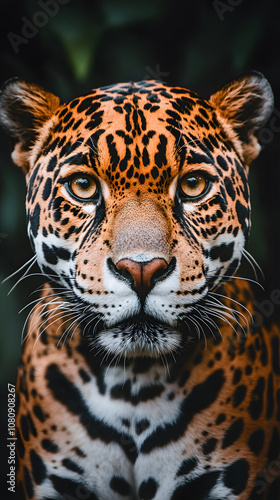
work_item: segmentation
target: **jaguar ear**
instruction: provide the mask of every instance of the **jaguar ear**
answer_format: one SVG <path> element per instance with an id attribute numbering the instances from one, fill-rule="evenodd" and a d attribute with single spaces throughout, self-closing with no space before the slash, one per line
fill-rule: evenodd
<path id="1" fill-rule="evenodd" d="M 257 157 L 261 148 L 258 138 L 258 133 L 265 124 L 272 113 L 274 101 L 272 90 L 270 85 L 263 75 L 257 72 L 252 72 L 251 74 L 241 77 L 229 84 L 210 97 L 210 102 L 216 110 L 219 118 L 224 127 L 226 132 L 235 145 L 242 157 L 245 165 L 249 165 L 253 159 Z"/>
<path id="2" fill-rule="evenodd" d="M 34 84 L 30 84 L 18 79 L 8 80 L 0 95 L 0 124 L 13 140 L 14 147 L 12 155 L 13 161 L 27 173 L 30 167 L 30 160 L 31 150 L 43 126 L 52 116 L 60 103 L 59 98 L 41 88 Z"/>

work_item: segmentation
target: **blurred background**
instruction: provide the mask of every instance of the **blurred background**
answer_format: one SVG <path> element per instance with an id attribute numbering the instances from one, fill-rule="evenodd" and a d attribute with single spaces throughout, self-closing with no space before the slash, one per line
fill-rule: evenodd
<path id="1" fill-rule="evenodd" d="M 279 18 L 277 11 L 277 2 L 244 0 L 185 1 L 175 0 L 102 0 L 98 1 L 74 0 L 8 0 L 0 17 L 0 85 L 14 76 L 39 84 L 67 101 L 94 87 L 129 80 L 156 79 L 195 90 L 205 99 L 228 81 L 243 73 L 253 69 L 263 72 L 271 84 L 275 95 L 274 118 L 262 133 L 263 151 L 251 168 L 250 181 L 252 196 L 252 230 L 248 248 L 265 273 L 265 286 L 269 292 L 280 287 L 279 241 L 280 157 L 280 67 Z M 25 263 L 32 255 L 25 227 L 25 180 L 20 170 L 12 164 L 10 157 L 11 150 L 8 138 L 0 132 L 0 281 Z M 22 328 L 29 309 L 18 314 L 23 307 L 36 298 L 34 291 L 43 281 L 35 277 L 25 279 L 8 295 L 17 278 L 15 277 L 0 286 L 0 389 L 3 400 L 1 418 L 1 449 L 6 450 L 7 406 L 7 383 L 15 383 L 16 369 L 20 354 Z M 1 471 L 5 474 L 6 462 L 5 457 Z"/>

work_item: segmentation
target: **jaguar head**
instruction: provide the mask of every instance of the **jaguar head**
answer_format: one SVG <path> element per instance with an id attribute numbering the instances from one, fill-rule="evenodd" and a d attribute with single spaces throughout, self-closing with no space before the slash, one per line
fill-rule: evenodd
<path id="1" fill-rule="evenodd" d="M 14 141 L 13 160 L 26 172 L 28 231 L 41 271 L 53 282 L 63 300 L 85 326 L 94 344 L 112 354 L 156 356 L 173 351 L 186 343 L 199 322 L 209 326 L 213 322 L 207 302 L 210 293 L 223 281 L 234 274 L 239 266 L 250 225 L 250 209 L 248 183 L 248 166 L 259 152 L 258 132 L 268 119 L 273 105 L 272 89 L 262 75 L 254 73 L 231 82 L 207 100 L 188 90 L 153 81 L 123 84 L 98 89 L 64 104 L 55 96 L 35 85 L 16 80 L 8 82 L 2 92 L 0 100 L 1 123 Z"/>

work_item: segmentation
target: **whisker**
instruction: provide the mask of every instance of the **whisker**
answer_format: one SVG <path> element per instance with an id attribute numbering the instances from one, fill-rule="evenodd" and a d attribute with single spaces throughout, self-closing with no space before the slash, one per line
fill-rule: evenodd
<path id="1" fill-rule="evenodd" d="M 259 282 L 252 279 L 243 277 L 228 275 L 222 274 L 224 275 L 220 275 L 224 278 L 226 278 L 230 280 L 232 279 L 241 280 L 251 283 L 255 284 L 260 287 L 263 291 L 265 290 L 264 288 Z M 210 278 L 212 277 L 217 278 L 217 276 L 215 275 L 210 275 L 209 273 L 208 277 Z"/>
<path id="2" fill-rule="evenodd" d="M 257 268 L 259 271 L 263 280 L 265 280 L 265 277 L 263 271 L 257 262 L 251 254 L 245 249 L 243 249 L 243 254 L 245 258 L 251 266 L 253 270 L 256 280 L 258 279 L 258 276 L 255 268 Z"/>
<path id="3" fill-rule="evenodd" d="M 36 260 L 36 256 L 34 256 L 30 259 L 18 269 L 15 271 L 10 275 L 3 280 L 2 281 L 1 283 L 3 284 L 4 283 L 13 277 L 21 271 L 26 267 L 32 262 L 32 266 L 34 264 Z"/>
<path id="4" fill-rule="evenodd" d="M 231 313 L 233 319 L 236 319 L 235 315 L 237 315 L 243 318 L 245 324 L 249 324 L 248 320 L 244 313 L 235 309 L 233 309 L 229 307 L 224 304 L 211 294 L 211 299 L 215 302 L 211 302 L 211 300 L 207 299 L 205 299 L 204 303 L 208 303 L 208 305 L 213 305 L 216 307 L 222 308 L 225 311 L 229 311 L 227 312 Z M 239 305 L 240 305 L 238 302 L 236 303 Z M 251 317 L 252 320 L 252 315 L 250 315 Z M 248 313 L 250 314 L 249 310 Z"/>
<path id="5" fill-rule="evenodd" d="M 18 280 L 9 291 L 8 294 L 9 296 L 16 287 L 19 283 L 28 277 L 34 276 L 29 274 L 28 273 L 34 264 L 35 261 L 33 260 L 21 278 L 18 279 Z M 35 274 L 37 274 L 36 272 Z"/>

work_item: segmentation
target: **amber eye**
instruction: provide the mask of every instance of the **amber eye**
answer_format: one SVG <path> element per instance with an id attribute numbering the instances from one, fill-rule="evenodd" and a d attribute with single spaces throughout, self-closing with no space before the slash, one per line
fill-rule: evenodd
<path id="1" fill-rule="evenodd" d="M 181 194 L 183 198 L 194 199 L 199 197 L 206 193 L 209 183 L 208 179 L 207 179 L 200 174 L 190 174 L 182 178 L 181 182 L 180 187 Z"/>
<path id="2" fill-rule="evenodd" d="M 81 174 L 77 174 L 69 180 L 68 185 L 68 189 L 71 195 L 80 200 L 85 201 L 92 200 L 96 195 L 98 190 L 96 181 L 90 176 Z"/>

